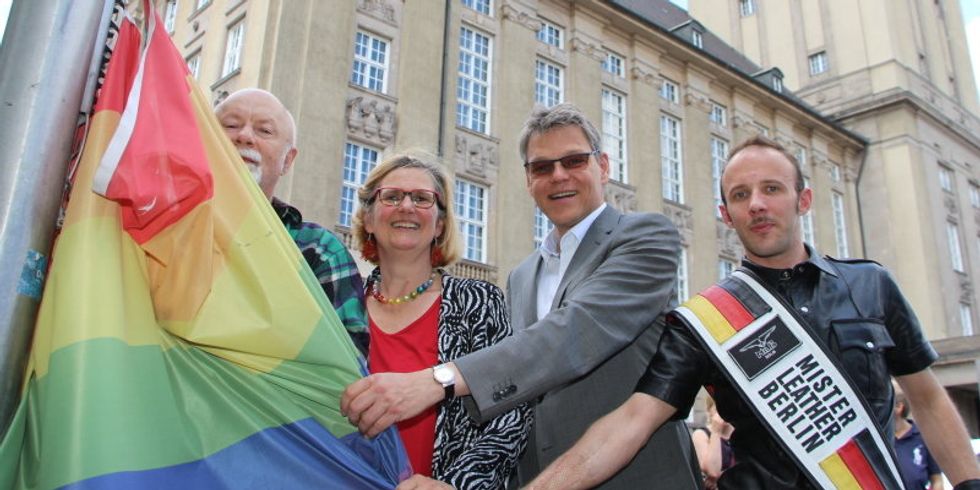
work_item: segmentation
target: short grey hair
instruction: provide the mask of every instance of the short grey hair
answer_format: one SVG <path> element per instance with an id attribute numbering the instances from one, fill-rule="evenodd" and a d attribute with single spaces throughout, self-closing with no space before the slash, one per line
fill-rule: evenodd
<path id="1" fill-rule="evenodd" d="M 564 103 L 549 107 L 536 105 L 525 123 L 520 135 L 519 145 L 520 157 L 523 162 L 527 162 L 527 149 L 529 141 L 532 136 L 545 133 L 553 129 L 568 126 L 576 126 L 581 128 L 587 139 L 592 151 L 601 151 L 601 140 L 600 133 L 579 108 L 571 104 Z"/>

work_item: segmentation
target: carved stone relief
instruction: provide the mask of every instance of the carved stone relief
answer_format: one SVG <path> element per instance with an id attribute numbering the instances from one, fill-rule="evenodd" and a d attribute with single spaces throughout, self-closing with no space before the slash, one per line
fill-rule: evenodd
<path id="1" fill-rule="evenodd" d="M 348 97 L 346 106 L 347 128 L 348 134 L 358 136 L 368 141 L 377 143 L 381 148 L 393 142 L 397 127 L 394 104 L 383 100 L 361 96 Z"/>
<path id="2" fill-rule="evenodd" d="M 740 111 L 736 111 L 732 117 L 732 123 L 734 128 L 752 127 L 754 124 L 751 116 L 746 113 Z"/>
<path id="3" fill-rule="evenodd" d="M 972 283 L 968 277 L 964 275 L 960 277 L 960 302 L 964 304 L 972 305 L 973 302 L 974 290 Z"/>
<path id="4" fill-rule="evenodd" d="M 457 133 L 455 137 L 455 159 L 457 171 L 462 171 L 474 176 L 486 177 L 491 169 L 495 169 L 499 164 L 497 144 L 493 142 L 483 140 L 478 137 Z"/>
<path id="5" fill-rule="evenodd" d="M 503 19 L 511 21 L 527 28 L 535 32 L 539 31 L 542 27 L 542 22 L 534 16 L 534 14 L 520 10 L 510 3 L 506 3 L 501 6 L 501 10 Z"/>
<path id="6" fill-rule="evenodd" d="M 659 88 L 660 80 L 655 71 L 649 67 L 641 66 L 635 62 L 631 68 L 630 72 L 632 79 L 637 80 L 645 84 Z"/>
<path id="7" fill-rule="evenodd" d="M 682 245 L 687 246 L 691 243 L 693 232 L 692 213 L 690 209 L 669 203 L 665 203 L 664 213 L 674 224 L 678 228 L 681 238 Z"/>
<path id="8" fill-rule="evenodd" d="M 688 85 L 685 92 L 685 104 L 693 107 L 707 113 L 711 111 L 711 102 L 708 95 Z"/>
<path id="9" fill-rule="evenodd" d="M 575 52 L 580 52 L 597 61 L 601 62 L 605 60 L 606 56 L 606 51 L 598 44 L 585 39 L 581 37 L 575 37 L 570 40 L 571 49 Z"/>
<path id="10" fill-rule="evenodd" d="M 395 8 L 386 0 L 360 0 L 356 9 L 361 12 L 393 25 L 397 25 L 395 13 Z"/>
<path id="11" fill-rule="evenodd" d="M 949 216 L 953 217 L 957 217 L 957 206 L 955 196 L 947 194 L 943 196 L 944 205 L 946 209 Z"/>
<path id="12" fill-rule="evenodd" d="M 635 191 L 632 187 L 611 181 L 605 187 L 605 201 L 618 210 L 625 213 L 637 211 Z"/>
<path id="13" fill-rule="evenodd" d="M 716 221 L 716 235 L 720 248 L 721 255 L 728 257 L 734 260 L 738 260 L 743 255 L 743 249 L 740 241 L 734 229 L 730 228 L 720 221 Z"/>

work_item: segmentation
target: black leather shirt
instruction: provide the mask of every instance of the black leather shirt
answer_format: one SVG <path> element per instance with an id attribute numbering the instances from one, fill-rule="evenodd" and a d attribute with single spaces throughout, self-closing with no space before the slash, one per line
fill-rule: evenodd
<path id="1" fill-rule="evenodd" d="M 857 390 L 865 395 L 874 416 L 885 434 L 893 434 L 892 414 L 893 396 L 889 375 L 905 375 L 920 371 L 931 365 L 938 356 L 923 335 L 918 320 L 889 273 L 875 262 L 859 260 L 842 261 L 818 256 L 807 246 L 810 259 L 789 269 L 779 270 L 769 269 L 744 261 L 742 265 L 755 273 L 794 308 L 818 338 L 823 341 L 853 381 Z M 736 465 L 724 472 L 719 482 L 719 488 L 744 489 L 795 489 L 812 487 L 717 368 L 690 331 L 678 322 L 670 321 L 647 372 L 638 384 L 636 390 L 656 397 L 679 409 L 674 418 L 685 418 L 701 386 L 705 386 L 714 396 L 719 414 L 735 427 L 731 440 L 735 454 Z"/>

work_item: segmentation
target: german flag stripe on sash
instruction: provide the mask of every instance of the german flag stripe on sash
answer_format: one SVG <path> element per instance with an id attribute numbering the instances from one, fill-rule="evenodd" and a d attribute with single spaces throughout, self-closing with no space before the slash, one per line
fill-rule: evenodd
<path id="1" fill-rule="evenodd" d="M 722 344 L 738 332 L 771 309 L 756 293 L 739 281 L 725 281 L 720 285 L 713 285 L 689 300 L 685 305 L 693 311 L 702 321 L 718 344 Z M 742 296 L 745 301 L 740 301 L 729 289 Z"/>
<path id="2" fill-rule="evenodd" d="M 764 301 L 752 288 L 742 281 L 729 277 L 719 283 L 718 286 L 730 293 L 732 297 L 736 298 L 751 315 L 754 318 L 758 318 L 772 310 L 771 306 Z"/>
<path id="3" fill-rule="evenodd" d="M 873 469 L 870 459 L 874 457 L 874 451 L 867 451 L 867 445 L 873 441 L 865 440 L 871 437 L 866 429 L 819 464 L 821 466 L 833 482 L 837 489 L 854 489 L 883 490 L 885 487 Z"/>
<path id="4" fill-rule="evenodd" d="M 728 321 L 735 330 L 739 331 L 758 317 L 758 315 L 753 315 L 745 309 L 743 305 L 727 291 L 718 286 L 711 286 L 700 294 L 710 301 Z"/>

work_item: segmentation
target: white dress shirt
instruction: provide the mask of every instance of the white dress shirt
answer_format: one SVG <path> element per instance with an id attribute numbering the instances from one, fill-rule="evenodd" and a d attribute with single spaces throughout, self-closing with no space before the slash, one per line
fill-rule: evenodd
<path id="1" fill-rule="evenodd" d="M 601 212 L 606 208 L 607 204 L 603 202 L 600 206 L 565 233 L 559 241 L 557 229 L 553 229 L 542 243 L 539 249 L 543 260 L 543 264 L 537 279 L 537 319 L 539 320 L 548 314 L 560 283 L 572 258 L 586 233 Z"/>

